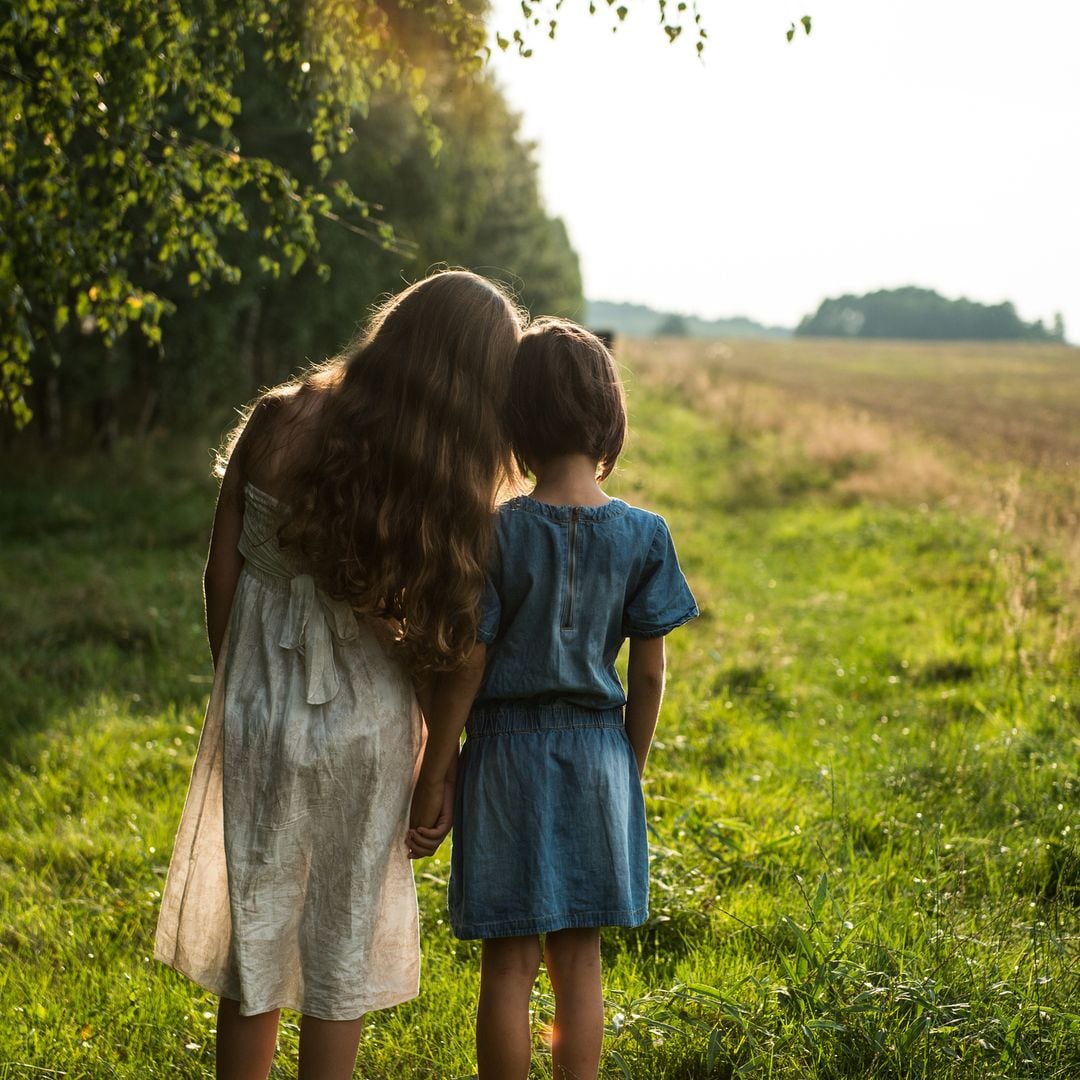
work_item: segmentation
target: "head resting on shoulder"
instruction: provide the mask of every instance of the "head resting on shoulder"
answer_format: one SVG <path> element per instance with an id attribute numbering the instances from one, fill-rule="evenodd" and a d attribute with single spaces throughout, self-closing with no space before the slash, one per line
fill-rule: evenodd
<path id="1" fill-rule="evenodd" d="M 509 379 L 508 355 L 513 351 L 521 332 L 521 314 L 498 285 L 465 269 L 435 272 L 379 304 L 358 342 L 345 355 L 342 370 L 342 397 L 360 396 L 365 411 L 376 405 L 384 412 L 402 416 L 422 411 L 429 422 L 436 417 L 456 427 L 475 428 L 478 439 L 485 435 L 483 420 L 498 417 Z M 469 438 L 471 429 L 458 432 Z"/>
<path id="2" fill-rule="evenodd" d="M 434 273 L 381 303 L 357 343 L 301 380 L 295 395 L 317 401 L 317 438 L 296 440 L 297 451 L 282 485 L 290 511 L 280 538 L 298 552 L 328 595 L 347 599 L 359 612 L 391 620 L 411 667 L 418 670 L 456 667 L 472 647 L 493 533 L 492 511 L 497 490 L 510 473 L 511 460 L 502 422 L 512 360 L 521 331 L 522 314 L 496 284 L 468 271 L 452 270 Z"/>
<path id="3" fill-rule="evenodd" d="M 597 336 L 570 320 L 548 317 L 536 319 L 522 337 L 514 360 L 507 409 L 509 434 L 513 453 L 519 468 L 525 473 L 532 466 L 559 456 L 574 453 L 585 454 L 598 464 L 598 480 L 605 480 L 613 470 L 624 443 L 627 424 L 624 393 L 613 356 Z"/>

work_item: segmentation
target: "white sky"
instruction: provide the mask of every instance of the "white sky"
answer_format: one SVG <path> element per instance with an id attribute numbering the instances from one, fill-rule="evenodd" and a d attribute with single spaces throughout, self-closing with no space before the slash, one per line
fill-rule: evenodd
<path id="1" fill-rule="evenodd" d="M 696 60 L 688 33 L 672 47 L 659 27 L 656 0 L 622 0 L 631 10 L 619 32 L 612 34 L 613 10 L 600 0 L 596 16 L 587 16 L 587 0 L 563 0 L 556 42 L 533 30 L 531 59 L 494 50 L 494 71 L 537 149 L 547 208 L 564 219 L 582 264 L 586 293 L 592 299 L 626 300 L 710 317 L 745 314 L 768 323 L 793 325 L 827 296 L 914 283 L 989 303 L 1011 298 L 1026 320 L 1064 313 L 1069 339 L 1080 340 L 1080 4 L 1075 0 L 827 0 L 700 0 L 709 38 L 703 63 Z M 524 25 L 519 0 L 495 0 L 491 25 L 506 34 Z M 813 33 L 786 43 L 787 26 L 806 12 L 813 16 Z M 535 9 L 546 17 L 553 0 L 542 0 Z"/>

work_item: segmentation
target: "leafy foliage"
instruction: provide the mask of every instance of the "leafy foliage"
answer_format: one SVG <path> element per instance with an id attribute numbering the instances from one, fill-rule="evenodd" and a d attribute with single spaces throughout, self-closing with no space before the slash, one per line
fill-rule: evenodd
<path id="1" fill-rule="evenodd" d="M 467 265 L 507 282 L 533 310 L 579 314 L 582 304 L 579 266 L 562 224 L 544 213 L 531 148 L 518 137 L 518 122 L 486 75 L 452 79 L 448 71 L 431 68 L 433 89 L 424 117 L 417 114 L 406 94 L 382 92 L 373 99 L 366 117 L 354 116 L 353 147 L 334 160 L 323 183 L 362 190 L 394 220 L 398 233 L 393 246 L 372 245 L 341 220 L 318 218 L 314 225 L 319 254 L 295 270 L 266 251 L 262 223 L 225 240 L 223 247 L 241 275 L 236 284 L 215 281 L 194 297 L 183 275 L 163 284 L 160 292 L 174 312 L 162 323 L 167 336 L 163 348 L 151 346 L 137 333 L 110 346 L 71 327 L 57 338 L 66 362 L 56 369 L 41 356 L 32 359 L 34 424 L 52 442 L 93 439 L 107 444 L 124 431 L 144 432 L 149 426 L 175 426 L 207 415 L 226 420 L 221 404 L 234 405 L 252 395 L 258 387 L 287 377 L 307 359 L 318 360 L 339 350 L 363 321 L 369 302 L 440 263 Z M 245 102 L 241 133 L 245 143 L 302 177 L 314 171 L 301 129 L 282 122 L 285 106 L 282 89 L 244 81 L 239 85 Z M 248 194 L 241 201 L 252 222 L 261 221 L 262 203 Z M 431 154 L 430 135 L 436 123 L 442 145 L 437 158 Z"/>
<path id="2" fill-rule="evenodd" d="M 333 158 L 351 146 L 353 114 L 366 112 L 375 93 L 388 88 L 404 94 L 419 114 L 427 110 L 425 61 L 439 57 L 461 72 L 477 70 L 484 39 L 481 5 L 433 0 L 240 0 L 236 3 L 116 0 L 91 5 L 74 0 L 5 0 L 0 5 L 0 211 L 6 224 L 0 256 L 0 381 L 7 403 L 23 421 L 29 416 L 23 395 L 31 353 L 40 351 L 59 364 L 58 334 L 73 321 L 111 346 L 134 324 L 152 345 L 161 342 L 161 317 L 172 309 L 161 285 L 179 275 L 197 292 L 216 281 L 237 282 L 242 272 L 226 247 L 226 238 L 252 228 L 251 202 L 260 207 L 263 245 L 270 251 L 268 266 L 297 270 L 318 247 L 317 219 L 344 214 L 358 232 L 389 245 L 394 235 L 345 181 L 323 185 Z M 241 138 L 243 102 L 236 89 L 243 76 L 283 89 L 314 175 L 302 178 L 272 157 L 249 153 Z"/>
<path id="3" fill-rule="evenodd" d="M 485 0 L 166 0 L 149 5 L 133 0 L 0 0 L 0 210 L 6 225 L 0 243 L 0 400 L 21 427 L 31 415 L 26 393 L 32 377 L 49 379 L 63 358 L 100 359 L 75 376 L 76 382 L 114 388 L 155 370 L 151 353 L 163 344 L 163 321 L 186 296 L 262 275 L 278 278 L 311 266 L 325 277 L 326 221 L 387 251 L 418 255 L 431 231 L 409 244 L 379 214 L 362 166 L 336 167 L 360 145 L 370 164 L 386 163 L 385 148 L 362 140 L 362 125 L 386 99 L 402 104 L 411 155 L 417 130 L 428 157 L 438 150 L 455 118 L 446 107 L 447 87 L 475 82 L 477 94 L 490 103 L 495 93 L 478 78 L 486 52 Z M 507 265 L 507 217 L 525 201 L 540 211 L 529 220 L 535 257 L 527 268 L 541 274 L 560 263 L 557 307 L 581 299 L 563 227 L 545 217 L 534 194 L 535 170 L 524 147 L 498 163 L 516 168 L 499 215 L 480 215 L 461 249 Z M 658 1 L 661 26 L 671 42 L 692 24 L 700 53 L 706 36 L 695 3 Z M 523 28 L 512 35 L 525 56 L 530 27 L 540 26 L 541 3 L 522 5 Z M 490 131 L 504 141 L 514 122 L 503 110 Z M 228 318 L 250 308 L 235 298 L 221 301 Z M 629 9 L 607 5 L 617 26 Z M 141 329 L 142 346 L 124 340 L 133 327 Z M 553 37 L 558 4 L 544 25 Z M 385 267 L 368 280 L 387 282 Z M 388 215 L 401 228 L 403 215 Z"/>
<path id="4" fill-rule="evenodd" d="M 498 48 L 506 52 L 512 45 L 522 57 L 529 58 L 533 51 L 531 42 L 537 32 L 555 40 L 559 26 L 559 14 L 564 0 L 522 0 L 520 7 L 525 20 L 523 25 L 505 33 L 496 30 L 495 39 Z M 660 26 L 669 43 L 674 43 L 686 33 L 687 38 L 693 37 L 695 52 L 700 56 L 704 51 L 708 35 L 696 0 L 654 0 Z M 591 16 L 606 11 L 611 18 L 612 31 L 617 31 L 631 13 L 630 3 L 618 3 L 614 0 L 605 0 L 604 5 L 595 0 L 589 0 L 588 9 Z M 653 5 L 638 2 L 638 10 Z"/>
<path id="5" fill-rule="evenodd" d="M 812 17 L 809 15 L 803 15 L 799 21 L 799 24 L 807 37 L 810 35 L 812 27 Z M 792 22 L 786 34 L 786 38 L 789 43 L 793 41 L 797 33 L 796 23 Z"/>
<path id="6" fill-rule="evenodd" d="M 168 137 L 144 124 L 119 168 L 112 156 L 75 158 L 76 126 L 63 130 L 55 180 L 33 187 L 34 161 L 23 157 L 7 174 L 21 200 L 3 285 L 20 321 L 4 334 L 9 359 L 8 401 L 25 421 L 30 402 L 51 442 L 74 429 L 108 443 L 118 432 L 205 414 L 218 400 L 240 401 L 260 385 L 284 377 L 305 359 L 330 355 L 353 333 L 371 299 L 442 262 L 478 266 L 515 284 L 524 301 L 543 310 L 576 311 L 582 303 L 579 267 L 561 222 L 548 218 L 541 203 L 532 149 L 518 137 L 518 122 L 480 66 L 483 25 L 472 14 L 457 28 L 424 17 L 424 6 L 396 7 L 382 72 L 369 65 L 363 79 L 347 66 L 375 44 L 348 40 L 348 26 L 327 30 L 336 9 L 323 3 L 321 31 L 330 34 L 321 61 L 307 31 L 267 22 L 259 33 L 233 25 L 232 112 L 201 125 L 204 114 L 170 106 L 176 125 Z M 36 235 L 26 237 L 26 218 L 41 222 Z M 398 232 L 376 216 L 385 208 Z M 98 193 L 93 203 L 79 196 L 88 188 Z M 116 81 L 102 75 L 99 94 Z"/>

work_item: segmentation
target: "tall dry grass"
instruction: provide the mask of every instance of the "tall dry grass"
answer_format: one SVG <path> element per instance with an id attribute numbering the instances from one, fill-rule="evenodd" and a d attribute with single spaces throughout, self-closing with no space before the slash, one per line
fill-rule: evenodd
<path id="1" fill-rule="evenodd" d="M 1037 554 L 1051 553 L 1063 563 L 1065 600 L 1058 615 L 1057 649 L 1080 645 L 1080 623 L 1074 613 L 1080 606 L 1080 348 L 1020 343 L 853 342 L 822 340 L 711 342 L 675 339 L 627 340 L 619 342 L 619 358 L 632 372 L 630 380 L 649 392 L 673 395 L 714 420 L 730 446 L 750 446 L 767 437 L 772 452 L 827 478 L 830 493 L 839 499 L 951 506 L 995 520 L 1001 539 L 998 569 L 1006 578 L 1010 609 L 1004 616 L 1012 634 L 1022 634 L 1024 599 L 1037 585 L 1032 565 Z"/>

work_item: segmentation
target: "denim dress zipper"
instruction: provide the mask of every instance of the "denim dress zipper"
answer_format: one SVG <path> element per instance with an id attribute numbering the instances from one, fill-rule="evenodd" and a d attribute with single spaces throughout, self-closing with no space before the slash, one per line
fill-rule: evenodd
<path id="1" fill-rule="evenodd" d="M 567 597 L 562 628 L 569 629 L 573 628 L 576 536 L 581 507 L 573 507 L 571 514 L 571 519 L 569 525 L 567 573 Z"/>

